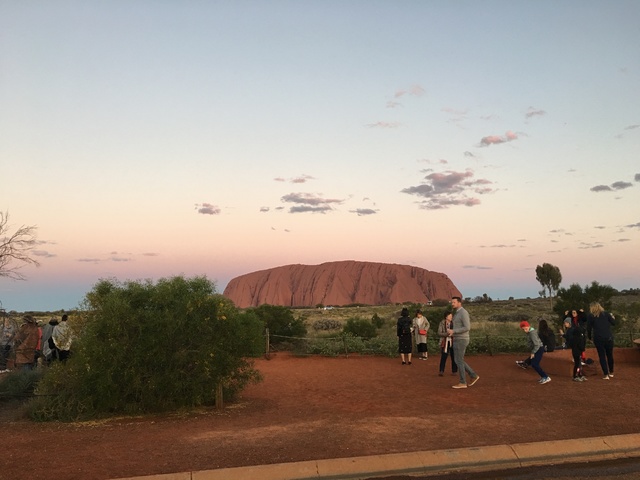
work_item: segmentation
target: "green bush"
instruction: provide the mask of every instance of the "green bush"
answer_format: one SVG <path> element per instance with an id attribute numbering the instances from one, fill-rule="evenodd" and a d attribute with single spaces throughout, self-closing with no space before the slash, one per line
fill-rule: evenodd
<path id="1" fill-rule="evenodd" d="M 378 329 L 383 327 L 385 323 L 385 322 L 384 318 L 382 318 L 376 313 L 375 312 L 371 319 L 372 324 Z"/>
<path id="2" fill-rule="evenodd" d="M 42 370 L 15 370 L 5 376 L 0 383 L 0 401 L 29 398 L 33 396 L 35 388 L 42 377 Z"/>
<path id="3" fill-rule="evenodd" d="M 281 337 L 305 337 L 307 333 L 306 327 L 303 320 L 299 318 L 294 318 L 291 308 L 266 304 L 247 310 L 253 312 L 261 321 L 264 327 L 269 329 L 270 340 L 272 344 L 276 344 L 287 339 Z"/>
<path id="4" fill-rule="evenodd" d="M 337 330 L 342 328 L 342 324 L 339 320 L 331 319 L 321 319 L 313 322 L 312 328 L 316 331 L 326 331 Z"/>
<path id="5" fill-rule="evenodd" d="M 250 382 L 259 380 L 259 375 L 247 357 L 262 352 L 262 323 L 251 313 L 240 314 L 231 301 L 215 293 L 215 285 L 203 277 L 191 278 L 175 277 L 159 280 L 155 285 L 151 281 L 122 283 L 102 279 L 86 296 L 81 325 L 76 325 L 76 337 L 72 346 L 72 356 L 64 363 L 54 363 L 38 385 L 37 394 L 41 396 L 32 403 L 31 412 L 33 418 L 43 420 L 76 420 L 116 414 L 138 414 L 215 404 L 216 386 L 222 385 L 225 399 L 231 399 Z"/>
<path id="6" fill-rule="evenodd" d="M 353 318 L 349 318 L 343 328 L 343 333 L 355 337 L 368 338 L 372 338 L 377 336 L 377 330 L 375 326 L 370 322 L 364 319 L 355 317 Z"/>

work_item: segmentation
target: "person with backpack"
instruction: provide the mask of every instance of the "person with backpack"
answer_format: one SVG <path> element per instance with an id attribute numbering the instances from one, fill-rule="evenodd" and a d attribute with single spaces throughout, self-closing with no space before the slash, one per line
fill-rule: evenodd
<path id="1" fill-rule="evenodd" d="M 590 303 L 590 314 L 587 321 L 587 332 L 589 340 L 593 339 L 594 344 L 598 353 L 600 364 L 604 375 L 603 379 L 608 380 L 613 377 L 614 369 L 614 362 L 613 353 L 614 341 L 611 327 L 615 324 L 615 317 L 608 312 L 597 302 Z"/>
<path id="2" fill-rule="evenodd" d="M 583 382 L 587 380 L 583 373 L 582 360 L 586 346 L 586 332 L 583 326 L 578 323 L 573 324 L 570 318 L 565 318 L 565 330 L 563 334 L 563 337 L 568 348 L 571 348 L 574 365 L 573 370 L 573 381 L 579 382 Z"/>
<path id="3" fill-rule="evenodd" d="M 397 333 L 399 344 L 399 352 L 401 357 L 402 365 L 411 365 L 413 344 L 413 334 L 412 321 L 409 317 L 409 312 L 407 308 L 402 308 L 401 315 L 397 322 Z"/>

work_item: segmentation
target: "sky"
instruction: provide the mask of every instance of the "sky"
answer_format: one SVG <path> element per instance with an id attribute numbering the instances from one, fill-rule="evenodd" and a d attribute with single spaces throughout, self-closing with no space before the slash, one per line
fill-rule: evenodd
<path id="1" fill-rule="evenodd" d="M 537 297 L 542 287 L 535 279 L 535 266 L 548 262 L 560 268 L 564 287 L 596 281 L 620 289 L 640 287 L 640 7 L 637 0 L 444 1 L 370 0 L 234 1 L 157 1 L 1 0 L 0 9 L 0 210 L 9 214 L 11 227 L 36 226 L 38 243 L 32 254 L 41 265 L 23 267 L 24 282 L 0 277 L 0 300 L 7 311 L 75 309 L 99 279 L 137 280 L 206 275 L 220 292 L 236 276 L 279 266 L 349 260 L 403 264 L 447 274 L 466 298 L 486 294 L 495 299 Z"/>

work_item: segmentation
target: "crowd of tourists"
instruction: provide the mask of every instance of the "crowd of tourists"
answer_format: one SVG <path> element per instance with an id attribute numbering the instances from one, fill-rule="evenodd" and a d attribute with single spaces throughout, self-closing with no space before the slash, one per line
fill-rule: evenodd
<path id="1" fill-rule="evenodd" d="M 557 348 L 571 349 L 574 364 L 573 371 L 573 381 L 580 382 L 587 381 L 583 369 L 591 360 L 586 358 L 585 353 L 587 340 L 592 340 L 597 352 L 604 380 L 609 380 L 614 377 L 614 362 L 613 353 L 614 341 L 612 328 L 615 324 L 615 317 L 604 309 L 597 301 L 589 305 L 589 314 L 585 314 L 584 309 L 575 309 L 564 312 L 563 327 L 558 331 L 563 343 L 556 347 L 556 333 L 544 319 L 539 320 L 537 329 L 526 320 L 522 320 L 519 325 L 521 330 L 525 333 L 530 355 L 515 364 L 524 369 L 532 368 L 540 377 L 537 383 L 544 384 L 549 383 L 551 379 L 541 366 L 544 353 L 553 351 Z M 450 358 L 451 372 L 459 376 L 459 382 L 452 388 L 459 389 L 474 385 L 481 377 L 465 362 L 465 352 L 469 344 L 471 327 L 469 314 L 462 306 L 462 297 L 454 296 L 451 301 L 452 311 L 445 311 L 437 331 L 440 352 L 439 375 L 444 376 L 447 359 Z M 414 344 L 421 360 L 428 360 L 427 341 L 430 323 L 420 310 L 416 310 L 414 318 L 410 318 L 409 309 L 403 308 L 397 323 L 398 349 L 401 359 L 402 365 L 411 365 Z"/>
<path id="2" fill-rule="evenodd" d="M 5 315 L 0 326 L 0 374 L 9 372 L 14 369 L 23 370 L 32 370 L 39 366 L 48 365 L 54 361 L 65 361 L 71 353 L 72 335 L 68 322 L 68 317 L 65 313 L 60 319 L 53 317 L 45 325 L 40 325 L 32 315 L 26 315 L 22 317 L 20 326 L 11 318 Z"/>

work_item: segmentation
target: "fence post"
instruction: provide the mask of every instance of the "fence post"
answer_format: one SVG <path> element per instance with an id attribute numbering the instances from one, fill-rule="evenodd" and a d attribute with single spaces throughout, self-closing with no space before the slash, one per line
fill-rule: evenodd
<path id="1" fill-rule="evenodd" d="M 488 333 L 486 334 L 487 348 L 488 352 L 491 357 L 493 355 L 491 346 L 490 337 Z"/>
<path id="2" fill-rule="evenodd" d="M 269 330 L 267 327 L 265 330 L 266 345 L 265 348 L 265 356 L 268 360 L 270 357 L 270 341 Z"/>
<path id="3" fill-rule="evenodd" d="M 221 411 L 224 407 L 223 394 L 223 389 L 222 382 L 221 382 L 217 384 L 216 389 L 216 408 Z"/>

